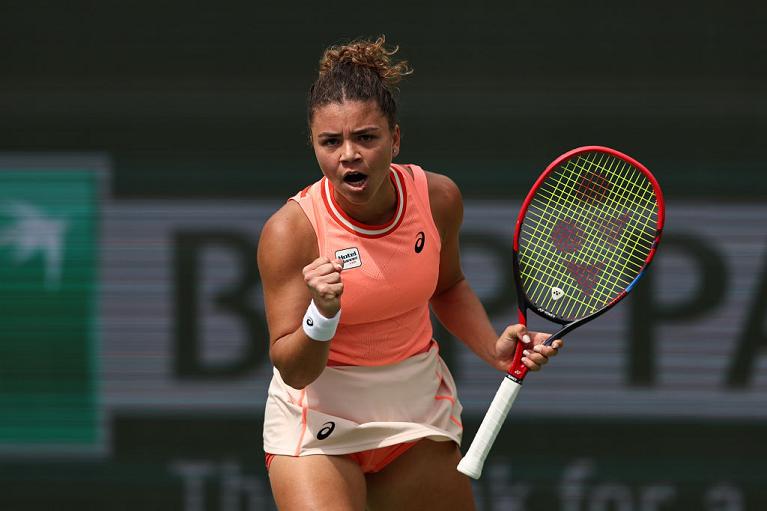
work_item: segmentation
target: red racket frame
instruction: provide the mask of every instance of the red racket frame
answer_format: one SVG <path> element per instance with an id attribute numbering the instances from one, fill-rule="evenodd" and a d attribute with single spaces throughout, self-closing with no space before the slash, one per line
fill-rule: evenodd
<path id="1" fill-rule="evenodd" d="M 581 325 L 599 316 L 611 308 L 625 297 L 633 288 L 643 275 L 653 258 L 661 238 L 665 217 L 665 205 L 661 189 L 656 179 L 645 166 L 633 158 L 621 152 L 611 148 L 602 146 L 583 146 L 564 153 L 552 162 L 539 177 L 527 195 L 522 205 L 516 221 L 513 243 L 513 253 L 514 277 L 517 290 L 518 304 L 518 322 L 527 325 L 527 309 L 531 309 L 541 317 L 565 326 L 546 340 L 544 344 L 549 345 L 557 338 L 561 337 Z M 570 322 L 556 316 L 532 304 L 522 289 L 519 267 L 519 235 L 523 221 L 532 200 L 539 188 L 549 175 L 565 161 L 588 152 L 600 152 L 626 161 L 645 175 L 652 184 L 658 204 L 657 227 L 654 242 L 641 270 L 635 279 L 607 305 L 586 317 Z M 508 370 L 508 376 L 513 380 L 521 384 L 529 370 L 522 362 L 523 351 L 527 346 L 518 341 L 513 360 Z"/>

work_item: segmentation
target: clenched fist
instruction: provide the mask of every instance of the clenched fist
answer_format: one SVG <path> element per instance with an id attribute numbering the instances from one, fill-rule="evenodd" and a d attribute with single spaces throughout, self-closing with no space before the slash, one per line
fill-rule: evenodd
<path id="1" fill-rule="evenodd" d="M 336 315 L 340 308 L 340 300 L 343 290 L 343 283 L 341 277 L 342 263 L 338 260 L 331 260 L 325 257 L 319 257 L 303 268 L 303 275 L 312 297 L 317 308 L 323 316 L 330 318 Z"/>

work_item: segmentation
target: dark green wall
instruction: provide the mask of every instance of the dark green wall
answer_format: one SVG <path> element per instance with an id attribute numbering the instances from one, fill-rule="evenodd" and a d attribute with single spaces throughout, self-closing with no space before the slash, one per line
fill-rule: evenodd
<path id="1" fill-rule="evenodd" d="M 589 144 L 609 145 L 635 156 L 655 172 L 670 194 L 719 197 L 724 195 L 767 196 L 761 153 L 767 126 L 767 39 L 764 35 L 766 9 L 758 2 L 530 2 L 348 3 L 298 4 L 291 2 L 158 2 L 26 0 L 0 5 L 0 150 L 107 151 L 114 158 L 116 196 L 287 196 L 319 174 L 305 140 L 303 97 L 324 46 L 351 38 L 385 33 L 417 70 L 402 86 L 403 160 L 450 174 L 470 197 L 520 194 L 549 161 L 569 148 Z"/>

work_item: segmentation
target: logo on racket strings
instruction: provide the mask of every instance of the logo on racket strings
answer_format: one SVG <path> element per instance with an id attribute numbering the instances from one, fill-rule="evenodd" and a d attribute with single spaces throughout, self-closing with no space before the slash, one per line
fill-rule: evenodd
<path id="1" fill-rule="evenodd" d="M 564 295 L 564 291 L 560 288 L 554 286 L 551 290 L 551 296 L 554 301 L 561 299 Z"/>

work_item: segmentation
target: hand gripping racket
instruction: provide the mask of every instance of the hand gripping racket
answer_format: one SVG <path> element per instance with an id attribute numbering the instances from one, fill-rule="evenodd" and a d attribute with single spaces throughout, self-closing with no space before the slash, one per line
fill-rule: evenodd
<path id="1" fill-rule="evenodd" d="M 652 260 L 660 240 L 664 219 L 664 204 L 660 187 L 646 167 L 627 155 L 606 147 L 588 146 L 569 151 L 552 162 L 535 183 L 522 205 L 516 224 L 513 242 L 513 268 L 517 291 L 520 323 L 526 324 L 528 308 L 547 319 L 562 325 L 561 329 L 543 343 L 547 345 L 607 311 L 627 295 L 637 283 Z M 457 467 L 459 471 L 475 479 L 479 478 L 487 455 L 520 389 L 528 369 L 522 362 L 523 343 L 517 342 L 512 364 L 493 400 L 468 451 Z"/>

